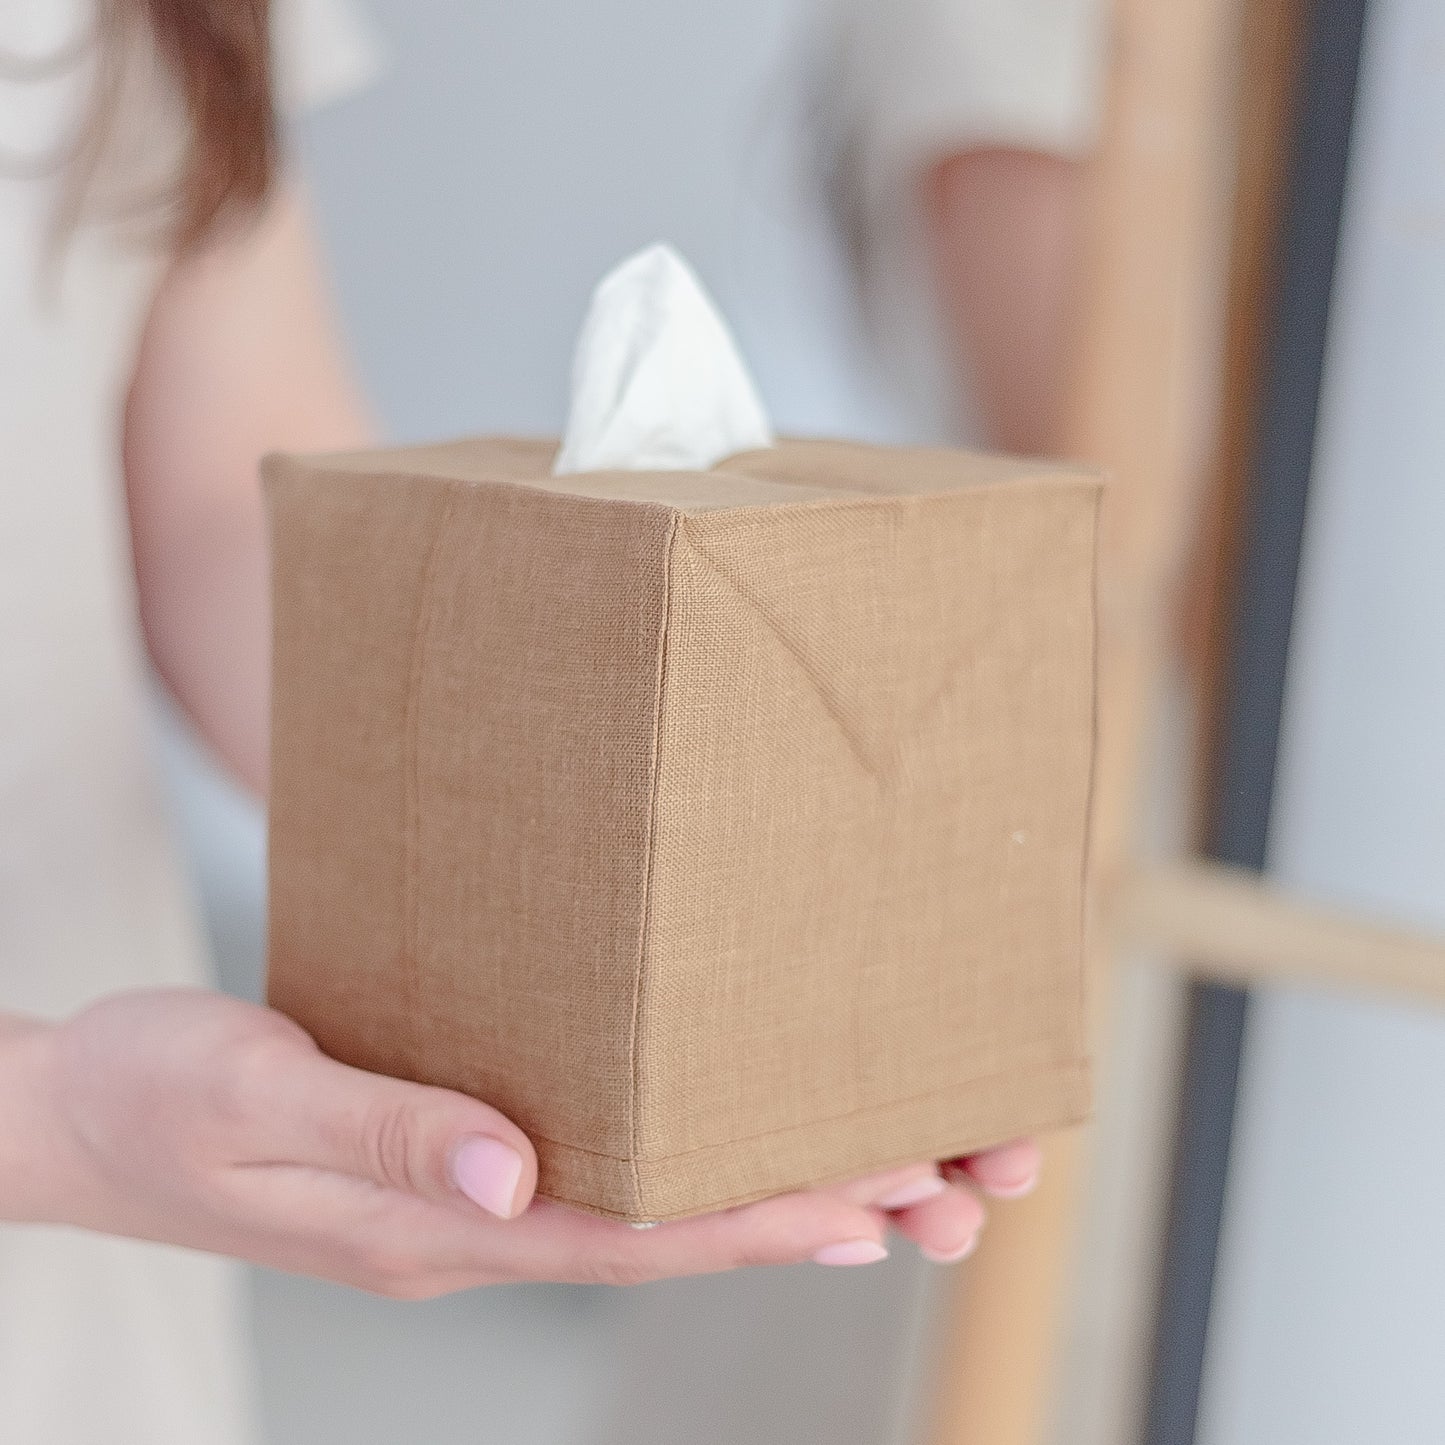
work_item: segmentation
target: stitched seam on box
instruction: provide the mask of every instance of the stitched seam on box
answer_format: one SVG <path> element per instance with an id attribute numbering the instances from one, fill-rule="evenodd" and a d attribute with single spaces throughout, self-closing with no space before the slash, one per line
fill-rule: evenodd
<path id="1" fill-rule="evenodd" d="M 635 967 L 629 1049 L 629 1150 L 635 1209 L 645 1217 L 639 1161 L 641 1097 L 640 1045 L 643 975 L 650 952 L 654 865 L 659 804 L 660 754 L 672 603 L 672 564 L 680 514 L 671 512 L 663 552 L 663 592 L 653 708 L 652 744 L 647 827 L 644 849 L 644 871 L 637 962 Z"/>
<path id="2" fill-rule="evenodd" d="M 433 596 L 439 558 L 455 505 L 456 490 L 447 489 L 423 567 L 412 639 L 405 713 L 405 815 L 403 832 L 405 855 L 404 882 L 404 976 L 409 1015 L 414 1020 L 419 1003 L 420 981 L 418 896 L 419 890 L 421 805 L 420 800 L 419 733 L 420 698 L 426 646 L 433 613 Z"/>
<path id="3" fill-rule="evenodd" d="M 688 529 L 689 547 L 731 587 L 741 601 L 776 638 L 804 673 L 832 719 L 844 733 L 861 765 L 881 782 L 892 782 L 900 771 L 902 749 L 928 725 L 936 711 L 968 675 L 968 665 L 975 660 L 979 647 L 979 634 L 971 635 L 940 671 L 940 679 L 934 690 L 904 723 L 884 758 L 873 761 L 865 744 L 847 721 L 845 711 L 837 696 L 767 610 L 696 537 L 694 530 Z M 904 500 L 920 509 L 932 502 L 943 502 L 973 493 L 949 493 L 869 500 L 886 501 L 891 509 Z M 1011 481 L 979 489 L 985 491 L 1001 489 Z"/>
<path id="4" fill-rule="evenodd" d="M 650 1165 L 668 1163 L 711 1150 L 727 1148 L 785 1134 L 843 1122 L 905 1106 L 955 1094 L 961 1091 L 983 1086 L 1004 1079 L 1016 1079 L 1020 1077 L 1012 1070 L 1000 1070 L 913 1095 L 902 1097 L 824 1117 L 809 1119 L 752 1134 L 731 1137 L 670 1154 L 641 1158 L 627 1158 L 533 1133 L 528 1136 L 536 1143 L 547 1144 L 591 1157 L 630 1164 L 635 1172 L 639 1162 Z M 1088 1069 L 1089 1060 L 1086 1052 L 1033 1069 L 1022 1077 L 1026 1079 Z"/>
<path id="5" fill-rule="evenodd" d="M 826 682 L 780 626 L 770 617 L 761 603 L 746 591 L 727 569 L 706 551 L 688 531 L 688 550 L 724 582 L 745 608 L 774 640 L 802 673 L 824 710 L 843 736 L 851 753 L 863 771 L 876 780 L 880 778 L 880 768 L 869 755 L 866 745 L 847 718 L 846 713 Z"/>
<path id="6" fill-rule="evenodd" d="M 703 1211 L 710 1213 L 773 1196 L 779 1192 L 775 1189 L 753 1190 L 706 1202 L 702 1207 Z M 580 1199 L 569 1195 L 554 1194 L 546 1196 L 557 1202 L 572 1205 L 588 1212 L 615 1219 L 628 1220 L 633 1218 L 624 1212 L 606 1208 L 589 1199 Z M 1057 1121 L 1056 1128 L 1084 1122 L 1088 1117 L 1088 1106 L 1080 1106 L 1070 1110 L 1068 1118 Z M 879 1172 L 917 1162 L 912 1157 L 900 1156 L 891 1161 L 885 1161 L 873 1167 Z M 695 1210 L 689 1209 L 685 1212 L 666 1215 L 667 1219 L 685 1218 Z M 648 1163 L 665 1164 L 671 1162 L 670 1157 Z M 845 1172 L 832 1176 L 839 1179 L 849 1177 Z M 825 1187 L 829 1180 L 821 1180 L 818 1185 Z M 958 1157 L 952 1154 L 944 1157 Z"/>

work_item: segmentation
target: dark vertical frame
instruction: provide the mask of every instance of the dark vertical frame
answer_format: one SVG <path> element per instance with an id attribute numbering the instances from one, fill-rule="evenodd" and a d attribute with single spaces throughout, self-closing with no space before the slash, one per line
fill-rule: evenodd
<path id="1" fill-rule="evenodd" d="M 1350 137 L 1368 0 L 1315 0 L 1307 14 L 1295 137 L 1277 252 L 1278 283 L 1264 376 L 1230 652 L 1226 665 L 1219 765 L 1213 791 L 1210 854 L 1221 861 L 1263 871 L 1267 864 L 1269 830 L 1289 646 L 1325 355 L 1327 327 L 1347 179 Z M 1189 1031 L 1145 1432 L 1145 1445 L 1193 1445 L 1197 1422 L 1241 1062 L 1247 1045 L 1249 996 L 1239 989 L 1197 984 L 1190 992 Z"/>

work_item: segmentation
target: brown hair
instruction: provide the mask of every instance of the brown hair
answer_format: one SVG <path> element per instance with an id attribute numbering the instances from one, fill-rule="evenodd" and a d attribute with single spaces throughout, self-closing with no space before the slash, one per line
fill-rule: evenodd
<path id="1" fill-rule="evenodd" d="M 73 156 L 74 171 L 62 226 L 67 230 L 80 216 L 83 193 L 98 167 L 122 85 L 124 67 L 137 37 L 150 45 L 173 85 L 188 128 L 180 169 L 167 195 L 140 198 L 162 209 L 171 241 L 183 249 L 196 244 L 225 219 L 252 211 L 264 201 L 275 177 L 280 149 L 272 86 L 269 0 L 99 0 L 99 51 L 94 112 Z"/>

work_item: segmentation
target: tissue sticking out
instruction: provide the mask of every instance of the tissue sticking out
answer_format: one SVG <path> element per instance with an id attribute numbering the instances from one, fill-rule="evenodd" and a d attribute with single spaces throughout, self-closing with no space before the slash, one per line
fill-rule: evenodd
<path id="1" fill-rule="evenodd" d="M 563 443 L 553 468 L 556 475 L 602 470 L 703 470 L 738 452 L 771 446 L 774 439 L 769 419 L 731 331 L 687 263 L 668 246 L 656 243 L 618 265 L 597 287 L 579 337 L 573 365 L 571 407 Z"/>

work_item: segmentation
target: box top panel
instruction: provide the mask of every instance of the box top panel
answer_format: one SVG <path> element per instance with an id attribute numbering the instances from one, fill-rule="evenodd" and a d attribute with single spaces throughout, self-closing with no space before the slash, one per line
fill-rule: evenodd
<path id="1" fill-rule="evenodd" d="M 547 440 L 504 438 L 467 438 L 448 443 L 307 456 L 303 463 L 313 470 L 348 475 L 390 475 L 521 486 L 548 493 L 664 505 L 689 513 L 889 497 L 930 495 L 1023 482 L 1092 489 L 1099 485 L 1098 475 L 1080 466 L 938 448 L 881 447 L 845 441 L 786 440 L 773 448 L 729 457 L 709 471 L 609 471 L 555 477 L 550 473 L 557 444 Z"/>

